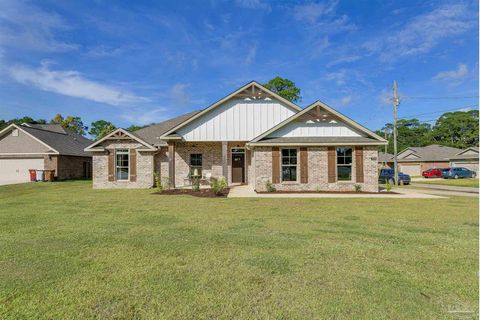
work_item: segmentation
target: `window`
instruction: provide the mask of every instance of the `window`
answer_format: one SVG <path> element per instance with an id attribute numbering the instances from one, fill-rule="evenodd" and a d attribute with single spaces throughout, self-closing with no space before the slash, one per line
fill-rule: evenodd
<path id="1" fill-rule="evenodd" d="M 128 180 L 129 176 L 129 150 L 127 149 L 117 149 L 116 152 L 116 179 L 119 180 Z"/>
<path id="2" fill-rule="evenodd" d="M 351 181 L 352 179 L 352 148 L 337 148 L 337 180 L 340 181 Z"/>
<path id="3" fill-rule="evenodd" d="M 297 179 L 297 149 L 282 149 L 282 181 L 296 181 Z"/>
<path id="4" fill-rule="evenodd" d="M 193 176 L 196 168 L 198 176 L 201 176 L 202 174 L 202 154 L 191 154 L 190 157 L 190 176 Z"/>

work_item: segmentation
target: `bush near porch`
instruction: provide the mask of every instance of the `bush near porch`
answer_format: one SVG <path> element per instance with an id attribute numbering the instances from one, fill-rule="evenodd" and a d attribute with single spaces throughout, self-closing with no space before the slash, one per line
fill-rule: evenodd
<path id="1" fill-rule="evenodd" d="M 153 190 L 92 190 L 87 181 L 0 186 L 0 319 L 128 318 L 166 319 L 250 319 L 254 318 L 299 319 L 324 318 L 351 319 L 414 318 L 433 319 L 454 317 L 454 310 L 477 312 L 478 292 L 478 198 L 416 199 L 231 199 L 152 195 Z"/>

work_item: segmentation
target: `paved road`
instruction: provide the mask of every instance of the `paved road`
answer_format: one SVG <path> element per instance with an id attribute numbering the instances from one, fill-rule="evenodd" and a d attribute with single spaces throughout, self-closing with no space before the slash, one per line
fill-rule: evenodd
<path id="1" fill-rule="evenodd" d="M 464 192 L 473 193 L 477 193 L 478 195 L 479 189 L 480 188 L 472 187 L 465 187 L 455 186 L 445 185 L 425 184 L 413 182 L 411 184 L 412 187 L 425 188 L 440 190 L 453 191 Z"/>

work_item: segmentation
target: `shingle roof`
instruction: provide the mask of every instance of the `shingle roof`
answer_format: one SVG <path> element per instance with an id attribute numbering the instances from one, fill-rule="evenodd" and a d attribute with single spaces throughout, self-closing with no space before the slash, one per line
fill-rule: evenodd
<path id="1" fill-rule="evenodd" d="M 378 162 L 392 162 L 393 160 L 394 155 L 389 153 L 379 152 L 378 153 Z"/>
<path id="2" fill-rule="evenodd" d="M 450 160 L 460 160 L 464 159 L 469 160 L 467 159 L 478 160 L 479 158 L 479 148 L 477 147 L 470 147 L 461 151 L 455 155 L 450 158 Z M 464 152 L 472 150 L 470 151 L 475 151 L 478 153 L 474 154 L 463 154 Z"/>
<path id="3" fill-rule="evenodd" d="M 439 145 L 433 144 L 435 145 L 431 145 L 423 147 L 411 147 L 406 150 L 401 152 L 401 154 L 410 149 L 414 154 L 420 158 L 414 159 L 403 159 L 399 158 L 398 161 L 401 162 L 411 162 L 434 161 L 448 161 L 452 157 L 461 151 L 461 149 L 445 146 Z"/>
<path id="4" fill-rule="evenodd" d="M 200 112 L 200 110 L 190 112 L 182 115 L 175 118 L 171 119 L 155 124 L 146 127 L 135 131 L 130 133 L 136 136 L 148 143 L 149 143 L 155 146 L 166 146 L 167 144 L 166 142 L 159 139 L 161 135 Z"/>
<path id="5" fill-rule="evenodd" d="M 20 126 L 22 130 L 23 130 L 40 140 L 52 148 L 58 151 L 62 155 L 85 156 L 89 156 L 91 155 L 83 151 L 85 147 L 92 143 L 92 141 L 70 130 L 64 128 L 56 124 L 44 124 L 40 125 L 36 124 L 25 124 Z"/>
<path id="6" fill-rule="evenodd" d="M 276 144 L 288 143 L 290 144 L 295 143 L 304 144 L 302 143 L 311 144 L 324 144 L 347 143 L 357 144 L 370 143 L 376 143 L 380 142 L 376 139 L 364 137 L 280 137 L 278 138 L 266 138 L 254 143 L 257 144 Z"/>

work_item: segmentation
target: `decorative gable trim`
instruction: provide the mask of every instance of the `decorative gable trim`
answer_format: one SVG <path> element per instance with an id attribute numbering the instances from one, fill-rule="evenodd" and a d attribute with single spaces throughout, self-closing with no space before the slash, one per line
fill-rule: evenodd
<path id="1" fill-rule="evenodd" d="M 101 139 L 88 146 L 84 151 L 89 152 L 104 151 L 104 148 L 94 148 L 99 145 L 103 142 L 107 140 L 134 140 L 140 143 L 147 148 L 141 150 L 149 151 L 153 151 L 157 150 L 157 149 L 138 137 L 122 128 L 119 128 Z"/>
<path id="2" fill-rule="evenodd" d="M 218 101 L 176 126 L 163 134 L 159 139 L 166 140 L 171 139 L 170 134 L 174 133 L 174 132 L 206 114 L 230 99 L 236 96 L 245 97 L 250 97 L 254 99 L 261 98 L 263 97 L 262 91 L 266 92 L 269 95 L 282 102 L 288 106 L 296 112 L 303 110 L 299 106 L 284 98 L 260 84 L 255 81 L 252 81 Z M 247 92 L 248 89 L 251 89 L 251 91 Z"/>
<path id="3" fill-rule="evenodd" d="M 337 111 L 332 108 L 321 101 L 317 100 L 317 101 L 313 103 L 301 111 L 293 115 L 277 125 L 263 133 L 249 142 L 249 144 L 253 144 L 258 142 L 272 133 L 276 131 L 317 107 L 317 112 L 319 112 L 320 108 L 326 111 L 339 118 L 347 124 L 371 137 L 379 142 L 379 144 L 387 144 L 388 141 L 379 136 L 365 127 Z"/>

